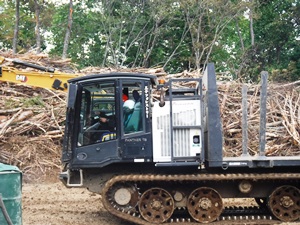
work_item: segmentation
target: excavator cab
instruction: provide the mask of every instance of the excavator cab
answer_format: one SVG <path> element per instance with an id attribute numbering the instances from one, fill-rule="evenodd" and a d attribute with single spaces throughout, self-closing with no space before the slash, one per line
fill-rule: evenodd
<path id="1" fill-rule="evenodd" d="M 73 168 L 95 167 L 99 168 L 112 163 L 121 162 L 128 162 L 138 160 L 152 160 L 152 142 L 150 110 L 150 97 L 152 86 L 155 82 L 156 77 L 151 75 L 122 73 L 110 73 L 112 74 L 91 75 L 70 80 L 70 88 L 69 93 L 64 145 L 63 156 L 63 161 L 71 164 Z"/>

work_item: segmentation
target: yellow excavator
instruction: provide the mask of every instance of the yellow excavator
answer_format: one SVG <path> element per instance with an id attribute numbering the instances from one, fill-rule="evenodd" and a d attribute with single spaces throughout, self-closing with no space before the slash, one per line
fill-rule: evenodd
<path id="1" fill-rule="evenodd" d="M 33 64 L 16 59 L 12 60 L 7 59 L 1 56 L 0 55 L 0 81 L 10 82 L 27 85 L 37 87 L 46 88 L 54 90 L 59 90 L 67 92 L 68 88 L 67 81 L 73 78 L 77 77 L 82 76 L 82 74 L 66 73 L 58 71 L 53 68 L 44 67 L 39 65 Z M 8 66 L 1 66 L 1 65 L 5 60 L 9 60 L 15 65 L 19 65 L 35 69 L 37 71 L 32 71 L 20 70 L 14 67 Z"/>

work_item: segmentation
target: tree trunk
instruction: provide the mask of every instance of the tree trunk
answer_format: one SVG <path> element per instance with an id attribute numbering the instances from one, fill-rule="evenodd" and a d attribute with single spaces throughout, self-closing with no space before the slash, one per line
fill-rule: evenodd
<path id="1" fill-rule="evenodd" d="M 250 24 L 250 28 L 251 42 L 251 46 L 254 47 L 255 43 L 255 39 L 253 25 L 253 10 L 251 6 L 249 14 Z M 252 0 L 249 1 L 252 3 Z"/>
<path id="2" fill-rule="evenodd" d="M 20 0 L 16 0 L 16 4 L 15 19 L 14 38 L 13 36 L 13 54 L 16 54 L 17 52 L 18 35 L 19 31 L 19 20 L 20 14 L 19 16 L 20 4 Z"/>
<path id="3" fill-rule="evenodd" d="M 244 43 L 240 30 L 238 20 L 239 19 L 235 19 L 236 27 L 237 32 L 240 40 L 241 46 L 243 53 L 245 50 Z"/>
<path id="4" fill-rule="evenodd" d="M 36 53 L 39 54 L 41 50 L 41 44 L 40 27 L 40 6 L 38 0 L 36 0 L 34 2 L 35 4 L 35 8 L 36 22 L 35 32 L 36 36 Z"/>
<path id="5" fill-rule="evenodd" d="M 62 59 L 66 59 L 67 57 L 67 52 L 70 39 L 72 26 L 73 18 L 72 20 L 73 6 L 73 2 L 74 1 L 70 0 L 69 9 L 68 22 L 68 26 L 67 26 L 65 38 L 64 43 L 63 51 L 62 55 Z"/>

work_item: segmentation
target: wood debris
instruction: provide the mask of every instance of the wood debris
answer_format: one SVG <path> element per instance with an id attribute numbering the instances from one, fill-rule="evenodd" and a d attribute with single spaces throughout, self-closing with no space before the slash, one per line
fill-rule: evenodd
<path id="1" fill-rule="evenodd" d="M 2 82 L 0 86 L 0 162 L 18 166 L 23 172 L 26 179 L 31 180 L 55 174 L 56 177 L 61 168 L 60 155 L 64 132 L 66 97 L 66 92 L 54 92 L 49 90 L 18 85 Z M 268 89 L 267 111 L 266 150 L 267 156 L 293 156 L 300 155 L 300 97 L 299 92 L 295 86 L 299 83 L 293 83 L 284 85 L 269 84 Z M 242 113 L 242 84 L 237 82 L 224 82 L 218 84 L 219 104 L 223 126 L 224 156 L 240 156 L 242 152 L 242 127 L 241 123 Z M 260 85 L 248 85 L 248 151 L 252 156 L 258 154 L 259 145 Z M 80 71 L 86 74 L 91 73 L 101 73 L 115 71 L 148 73 L 167 78 L 199 77 L 198 72 L 184 72 L 176 74 L 167 75 L 162 68 L 145 69 L 145 68 L 128 69 L 98 68 L 86 68 Z M 62 69 L 74 70 L 69 60 L 52 60 L 43 55 L 27 54 L 23 56 L 17 55 L 18 59 L 46 66 L 51 66 Z M 8 53 L 4 54 L 0 54 L 7 58 L 11 57 Z"/>
<path id="2" fill-rule="evenodd" d="M 300 155 L 300 138 L 299 134 L 300 130 L 300 110 L 299 106 L 300 96 L 298 90 L 292 87 L 283 89 L 278 88 L 278 85 L 271 84 L 268 89 L 267 108 L 266 144 L 266 156 L 293 156 Z M 242 153 L 242 107 L 241 109 L 242 96 L 241 92 L 242 88 L 242 84 L 233 82 L 225 85 L 219 85 L 219 96 L 221 116 L 223 125 L 224 141 L 224 156 L 240 156 Z M 259 151 L 259 135 L 260 113 L 260 85 L 249 85 L 248 94 L 247 98 L 248 102 L 248 150 L 251 155 L 257 155 Z"/>
<path id="3" fill-rule="evenodd" d="M 64 130 L 65 114 L 65 105 L 66 93 L 62 92 L 53 92 L 45 89 L 37 88 L 32 88 L 20 85 L 2 83 L 0 85 L 0 150 L 0 162 L 17 166 L 22 170 L 25 180 L 31 180 L 44 177 L 50 175 L 57 175 L 60 168 L 60 155 Z"/>

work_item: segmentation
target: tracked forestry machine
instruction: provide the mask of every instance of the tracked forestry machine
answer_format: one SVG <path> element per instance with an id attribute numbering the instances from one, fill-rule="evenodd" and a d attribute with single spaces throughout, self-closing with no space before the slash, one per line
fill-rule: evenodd
<path id="1" fill-rule="evenodd" d="M 102 195 L 103 204 L 108 211 L 119 218 L 141 225 L 162 224 L 188 224 L 211 223 L 230 224 L 237 223 L 269 224 L 298 221 L 300 216 L 300 156 L 288 157 L 269 157 L 265 155 L 267 76 L 263 75 L 260 94 L 261 106 L 260 142 L 257 156 L 247 153 L 247 117 L 243 118 L 243 154 L 238 157 L 223 157 L 223 137 L 214 64 L 208 64 L 202 78 L 170 79 L 166 82 L 158 82 L 157 76 L 135 73 L 113 73 L 79 76 L 68 81 L 68 94 L 65 132 L 62 155 L 63 170 L 60 174 L 61 181 L 68 187 L 82 187 Z M 245 205 L 237 207 L 227 207 L 225 202 L 234 199 L 243 199 Z M 248 207 L 247 200 L 256 200 L 256 206 Z M 244 111 L 242 115 L 246 115 L 247 104 L 244 100 L 243 105 Z"/>

